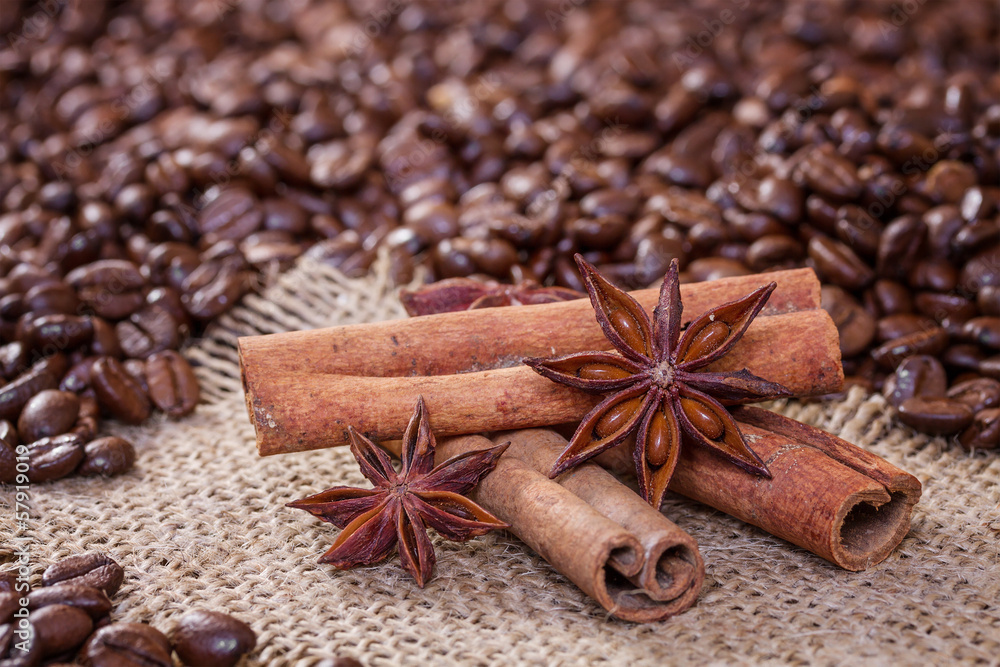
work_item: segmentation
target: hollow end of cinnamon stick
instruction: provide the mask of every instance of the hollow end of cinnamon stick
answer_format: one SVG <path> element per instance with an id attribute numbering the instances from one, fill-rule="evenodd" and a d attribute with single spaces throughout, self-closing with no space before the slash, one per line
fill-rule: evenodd
<path id="1" fill-rule="evenodd" d="M 910 515 L 913 503 L 909 502 L 908 494 L 902 491 L 892 493 L 875 494 L 879 497 L 861 493 L 847 498 L 838 512 L 838 517 L 832 526 L 834 533 L 831 537 L 832 561 L 843 568 L 852 571 L 861 571 L 886 559 L 901 541 L 910 528 Z"/>

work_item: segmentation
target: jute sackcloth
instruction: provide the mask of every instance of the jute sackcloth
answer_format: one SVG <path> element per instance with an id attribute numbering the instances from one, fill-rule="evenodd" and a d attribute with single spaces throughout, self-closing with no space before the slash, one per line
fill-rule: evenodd
<path id="1" fill-rule="evenodd" d="M 945 439 L 925 437 L 892 422 L 884 399 L 855 390 L 842 403 L 782 405 L 783 413 L 823 428 L 863 446 L 918 476 L 925 488 L 910 533 L 888 560 L 861 573 L 850 573 L 737 520 L 680 497 L 669 496 L 662 510 L 699 541 L 708 572 L 700 598 L 692 609 L 664 623 L 643 625 L 620 622 L 606 613 L 513 536 L 498 532 L 461 545 L 434 537 L 438 558 L 436 576 L 420 590 L 394 560 L 345 572 L 316 562 L 337 535 L 337 529 L 283 504 L 336 484 L 369 486 L 346 448 L 259 459 L 239 384 L 234 336 L 404 317 L 382 261 L 366 278 L 350 280 L 323 266 L 299 264 L 260 295 L 251 296 L 187 351 L 203 382 L 204 402 L 194 415 L 178 422 L 159 418 L 141 427 L 106 426 L 136 443 L 139 458 L 133 471 L 114 479 L 76 478 L 31 487 L 30 545 L 35 577 L 50 561 L 89 549 L 107 551 L 128 570 L 113 616 L 118 620 L 148 622 L 165 631 L 189 608 L 225 610 L 251 623 L 260 640 L 247 665 L 307 665 L 333 655 L 354 656 L 368 665 L 480 665 L 847 664 L 851 665 L 1000 664 L 1000 455 L 967 454 Z M 13 558 L 13 498 L 8 486 L 0 500 L 0 562 Z"/>

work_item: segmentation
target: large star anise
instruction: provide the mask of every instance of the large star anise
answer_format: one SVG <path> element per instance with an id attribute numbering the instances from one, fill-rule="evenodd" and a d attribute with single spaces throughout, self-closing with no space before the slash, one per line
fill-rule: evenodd
<path id="1" fill-rule="evenodd" d="M 404 568 L 422 588 L 432 573 L 436 559 L 426 528 L 431 527 L 449 540 L 465 541 L 494 529 L 510 527 L 461 494 L 467 493 L 487 474 L 492 471 L 508 443 L 484 450 L 464 453 L 433 468 L 436 441 L 429 427 L 426 408 L 421 398 L 403 436 L 400 473 L 396 472 L 387 452 L 350 428 L 351 450 L 365 476 L 376 486 L 371 489 L 337 486 L 286 505 L 304 510 L 343 529 L 331 547 L 319 560 L 343 569 L 376 563 L 388 557 L 397 548 Z"/>
<path id="2" fill-rule="evenodd" d="M 735 422 L 722 404 L 756 401 L 789 395 L 785 387 L 761 378 L 744 369 L 737 372 L 696 372 L 723 356 L 739 340 L 777 285 L 773 282 L 736 301 L 715 308 L 693 320 L 681 337 L 681 304 L 677 263 L 674 259 L 664 279 L 652 323 L 638 301 L 603 278 L 589 263 L 575 256 L 604 334 L 620 353 L 584 352 L 551 359 L 525 359 L 525 363 L 547 378 L 585 391 L 611 394 L 586 415 L 550 473 L 555 476 L 620 443 L 637 430 L 634 459 L 642 497 L 658 508 L 678 460 L 682 432 L 689 441 L 709 447 L 748 471 L 770 478 L 769 472 L 758 456 L 748 447 Z"/>

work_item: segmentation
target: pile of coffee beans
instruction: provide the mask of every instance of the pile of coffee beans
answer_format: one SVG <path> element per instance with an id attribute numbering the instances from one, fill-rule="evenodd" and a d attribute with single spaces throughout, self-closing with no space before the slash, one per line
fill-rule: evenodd
<path id="1" fill-rule="evenodd" d="M 285 0 L 155 0 L 96 4 L 73 0 L 62 3 L 7 2 L 0 26 L 10 45 L 0 44 L 0 294 L 0 362 L 9 385 L 0 392 L 0 417 L 13 421 L 31 394 L 53 387 L 95 396 L 103 413 L 128 421 L 141 421 L 152 406 L 183 415 L 195 399 L 180 356 L 165 364 L 166 388 L 154 389 L 148 365 L 304 253 L 354 276 L 367 271 L 380 248 L 390 254 L 394 281 L 404 284 L 421 265 L 432 279 L 482 274 L 498 280 L 582 288 L 572 257 L 578 251 L 624 288 L 655 283 L 676 257 L 689 281 L 806 265 L 825 282 L 824 301 L 838 323 L 850 383 L 888 392 L 905 422 L 929 433 L 955 434 L 970 449 L 996 445 L 995 381 L 1000 379 L 1000 54 L 1000 17 L 994 0 L 842 3 L 709 0 L 692 9 L 684 3 L 493 0 L 473 3 Z M 943 367 L 944 382 L 912 383 L 895 369 L 912 357 L 934 357 Z"/>
<path id="2" fill-rule="evenodd" d="M 28 667 L 74 663 L 99 667 L 173 667 L 173 652 L 184 665 L 212 665 L 218 667 L 231 667 L 256 646 L 256 634 L 244 622 L 221 612 L 196 610 L 185 613 L 167 635 L 147 624 L 112 621 L 113 597 L 123 583 L 125 572 L 119 564 L 104 554 L 91 552 L 68 557 L 53 564 L 43 572 L 40 588 L 28 589 L 27 577 L 14 570 L 0 571 L 0 664 L 4 667 Z"/>

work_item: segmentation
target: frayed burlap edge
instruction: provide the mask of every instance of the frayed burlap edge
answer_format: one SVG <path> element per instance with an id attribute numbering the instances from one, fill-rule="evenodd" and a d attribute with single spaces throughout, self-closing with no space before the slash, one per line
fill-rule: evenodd
<path id="1" fill-rule="evenodd" d="M 141 427 L 106 426 L 136 443 L 139 461 L 133 471 L 115 480 L 73 478 L 31 488 L 32 514 L 26 534 L 36 577 L 51 560 L 89 549 L 108 551 L 127 568 L 126 583 L 116 597 L 115 619 L 146 622 L 168 631 L 184 611 L 199 607 L 228 611 L 252 624 L 260 642 L 246 664 L 307 666 L 334 655 L 354 656 L 369 665 L 425 665 L 900 664 L 1000 664 L 1000 457 L 994 454 L 967 455 L 946 439 L 925 437 L 893 422 L 883 398 L 855 391 L 839 403 L 778 405 L 785 414 L 826 429 L 867 448 L 918 476 L 925 488 L 910 533 L 888 560 L 862 573 L 849 573 L 748 525 L 683 498 L 669 497 L 662 510 L 699 541 L 708 572 L 700 599 L 692 609 L 662 624 L 637 625 L 615 620 L 511 535 L 493 534 L 461 545 L 436 538 L 437 576 L 420 590 L 393 561 L 344 573 L 315 563 L 338 531 L 283 503 L 336 484 L 365 485 L 349 452 L 339 449 L 259 459 L 243 404 L 233 344 L 236 336 L 403 317 L 382 257 L 367 277 L 351 280 L 324 266 L 300 264 L 261 294 L 250 296 L 186 351 L 202 381 L 205 401 L 195 415 L 177 422 L 160 417 Z M 13 495 L 6 489 L 0 500 L 0 560 L 10 560 L 14 544 Z"/>

